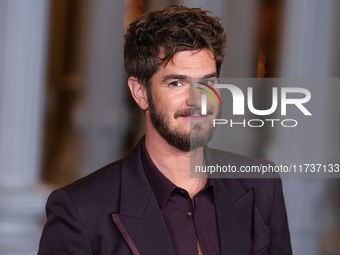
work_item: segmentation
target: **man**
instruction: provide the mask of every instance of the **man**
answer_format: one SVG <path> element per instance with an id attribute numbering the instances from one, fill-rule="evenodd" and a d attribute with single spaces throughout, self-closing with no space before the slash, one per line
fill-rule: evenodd
<path id="1" fill-rule="evenodd" d="M 280 179 L 224 179 L 190 178 L 190 161 L 201 165 L 213 163 L 239 165 L 269 164 L 265 161 L 210 149 L 205 146 L 213 133 L 211 121 L 219 115 L 219 108 L 208 102 L 207 115 L 201 115 L 200 94 L 192 89 L 192 80 L 198 80 L 197 84 L 213 84 L 218 77 L 224 56 L 226 36 L 218 19 L 199 9 L 192 9 L 181 6 L 171 6 L 163 10 L 149 12 L 140 16 L 129 26 L 125 36 L 124 56 L 129 88 L 135 101 L 145 113 L 146 123 L 146 134 L 127 158 L 115 162 L 68 186 L 53 192 L 47 203 L 47 221 L 41 238 L 39 254 L 196 254 L 228 254 L 232 255 L 255 254 L 291 254 L 290 239 Z"/>

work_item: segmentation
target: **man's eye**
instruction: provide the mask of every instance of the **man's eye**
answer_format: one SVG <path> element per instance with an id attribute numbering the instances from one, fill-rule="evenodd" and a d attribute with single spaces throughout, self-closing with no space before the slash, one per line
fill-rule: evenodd
<path id="1" fill-rule="evenodd" d="M 175 82 L 172 82 L 168 85 L 171 87 L 179 87 L 183 85 L 182 83 L 178 81 L 173 81 Z"/>
<path id="2" fill-rule="evenodd" d="M 215 84 L 215 80 L 205 80 L 201 82 L 198 83 L 205 85 L 213 86 Z"/>

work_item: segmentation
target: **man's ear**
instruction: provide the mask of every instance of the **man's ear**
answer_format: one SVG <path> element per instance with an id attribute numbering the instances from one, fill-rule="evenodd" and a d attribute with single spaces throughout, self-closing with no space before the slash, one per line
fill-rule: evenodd
<path id="1" fill-rule="evenodd" d="M 141 83 L 140 83 L 136 77 L 134 77 L 132 76 L 128 78 L 128 85 L 132 96 L 136 102 L 142 110 L 147 110 L 149 106 L 148 103 L 147 91 L 145 86 Z"/>

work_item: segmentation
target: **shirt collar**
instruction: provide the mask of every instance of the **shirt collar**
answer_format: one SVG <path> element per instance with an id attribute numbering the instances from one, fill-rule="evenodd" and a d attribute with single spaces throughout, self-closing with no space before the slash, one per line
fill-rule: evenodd
<path id="1" fill-rule="evenodd" d="M 147 178 L 155 195 L 157 201 L 161 209 L 164 208 L 172 192 L 178 187 L 174 184 L 162 174 L 153 162 L 146 148 L 145 143 L 145 137 L 143 137 L 141 143 L 141 155 L 143 167 Z M 216 195 L 215 188 L 215 180 L 208 177 L 206 184 L 202 190 L 198 194 L 208 189 L 212 189 L 212 201 L 214 204 Z"/>

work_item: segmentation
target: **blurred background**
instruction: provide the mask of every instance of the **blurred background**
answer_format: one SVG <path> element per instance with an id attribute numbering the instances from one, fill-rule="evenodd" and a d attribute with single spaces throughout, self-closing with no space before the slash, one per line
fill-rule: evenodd
<path id="1" fill-rule="evenodd" d="M 44 208 L 48 194 L 55 188 L 65 185 L 125 155 L 142 135 L 144 131 L 143 116 L 129 95 L 123 64 L 123 36 L 126 26 L 137 16 L 146 10 L 157 9 L 176 3 L 210 10 L 221 18 L 229 38 L 227 56 L 222 69 L 221 77 L 249 77 L 253 78 L 288 77 L 317 78 L 340 77 L 340 1 L 336 0 L 188 0 L 184 1 L 164 0 L 0 0 L 0 255 L 27 255 L 36 254 L 43 224 L 45 219 Z M 340 179 L 283 179 L 294 254 L 303 255 L 331 255 L 340 254 Z M 293 156 L 308 160 L 308 151 L 321 147 L 320 159 L 325 156 L 340 161 L 340 117 L 325 115 L 322 124 L 310 128 L 316 131 L 316 139 L 307 142 L 303 135 L 295 137 L 294 142 L 305 145 L 305 151 L 294 151 L 294 145 L 288 142 L 285 135 L 277 132 L 260 131 L 261 144 L 251 132 L 246 135 L 235 132 L 230 138 L 229 150 L 236 152 L 269 158 L 274 161 Z M 321 85 L 315 89 L 324 97 L 321 104 L 316 101 L 317 107 L 325 112 L 332 107 L 332 100 L 338 100 L 338 95 Z M 281 146 L 291 149 L 283 154 L 277 149 Z M 261 100 L 267 100 L 265 92 Z"/>

